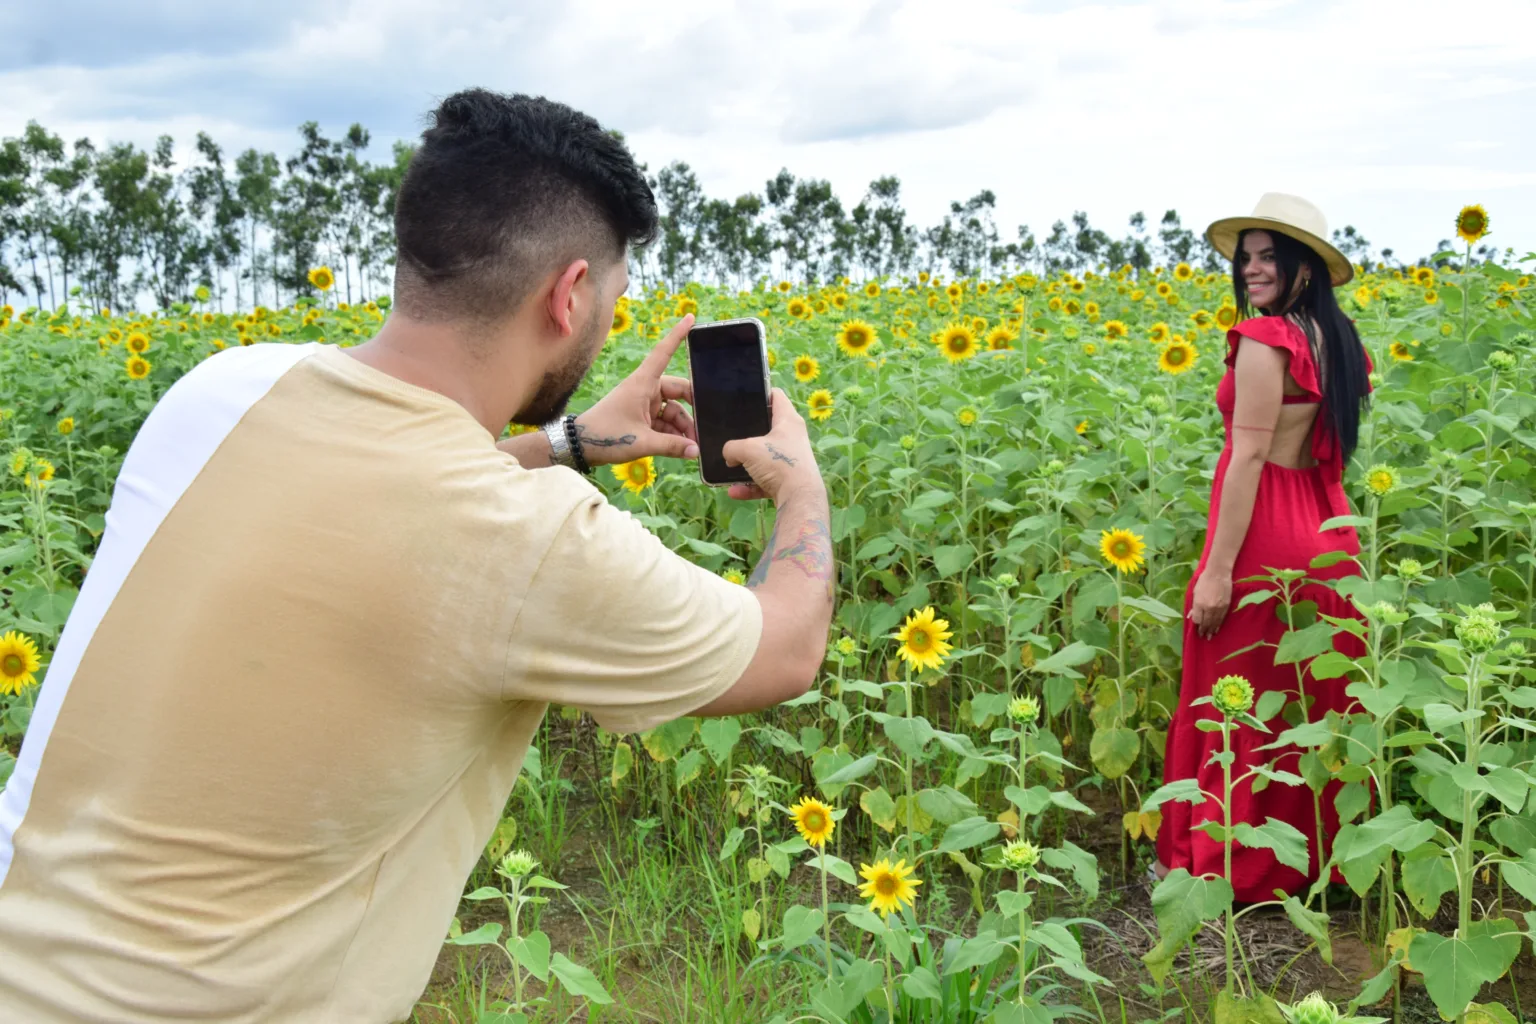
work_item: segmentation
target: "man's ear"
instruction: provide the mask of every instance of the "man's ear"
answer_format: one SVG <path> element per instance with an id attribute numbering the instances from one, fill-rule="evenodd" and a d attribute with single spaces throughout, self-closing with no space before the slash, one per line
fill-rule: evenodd
<path id="1" fill-rule="evenodd" d="M 588 262 L 583 259 L 578 259 L 569 264 L 561 273 L 548 295 L 548 314 L 562 337 L 570 337 L 573 333 L 572 321 L 577 299 L 577 288 L 589 272 Z"/>

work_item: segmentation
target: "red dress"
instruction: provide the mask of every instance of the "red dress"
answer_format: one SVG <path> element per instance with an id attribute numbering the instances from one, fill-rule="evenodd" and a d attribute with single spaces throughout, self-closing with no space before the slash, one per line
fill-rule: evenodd
<path id="1" fill-rule="evenodd" d="M 1289 374 L 1306 394 L 1283 396 L 1285 404 L 1321 403 L 1321 382 L 1310 344 L 1302 330 L 1280 316 L 1247 319 L 1228 332 L 1227 371 L 1217 389 L 1217 406 L 1223 417 L 1226 442 L 1216 467 L 1205 548 L 1186 594 L 1181 694 L 1166 740 L 1165 782 L 1197 777 L 1204 792 L 1221 794 L 1222 770 L 1209 759 L 1222 748 L 1221 733 L 1198 731 L 1196 720 L 1220 718 L 1211 706 L 1191 707 L 1193 701 L 1210 695 L 1215 680 L 1236 673 L 1249 679 L 1256 693 L 1298 689 L 1294 664 L 1274 665 L 1274 647 L 1259 647 L 1228 659 L 1229 654 L 1262 640 L 1275 645 L 1286 630 L 1274 600 L 1239 609 L 1241 597 L 1265 585 L 1241 581 L 1274 569 L 1308 569 L 1315 556 L 1340 549 L 1356 555 L 1360 547 L 1353 527 L 1318 532 L 1324 520 L 1351 513 L 1342 486 L 1343 459 L 1331 432 L 1319 421 L 1312 431 L 1313 468 L 1288 468 L 1269 461 L 1262 466 L 1251 522 L 1233 568 L 1232 604 L 1215 636 L 1203 640 L 1188 617 L 1196 581 L 1205 568 L 1216 529 L 1224 481 L 1232 455 L 1232 421 L 1235 399 L 1234 363 L 1240 337 L 1249 337 L 1289 354 Z M 1239 902 L 1273 900 L 1276 887 L 1296 895 L 1315 877 L 1319 861 L 1313 791 L 1308 787 L 1272 783 L 1256 795 L 1246 783 L 1234 786 L 1231 821 L 1261 825 L 1271 817 L 1290 823 L 1307 837 L 1312 867 L 1308 877 L 1278 862 L 1271 851 L 1234 845 L 1231 883 Z M 1223 818 L 1217 804 L 1165 803 L 1157 841 L 1159 859 L 1168 869 L 1183 868 L 1195 875 L 1224 873 L 1224 847 L 1193 825 Z M 1233 731 L 1234 781 L 1255 764 L 1272 764 L 1279 751 L 1255 751 L 1288 726 L 1279 716 L 1268 723 L 1272 736 L 1245 727 Z M 1303 677 L 1313 720 L 1352 707 L 1343 679 L 1316 680 L 1306 671 Z M 1360 617 L 1350 604 L 1327 587 L 1309 583 L 1296 599 L 1315 601 L 1321 614 Z M 1334 782 L 1322 795 L 1324 835 L 1329 847 L 1339 824 L 1334 802 L 1338 784 Z M 1313 578 L 1339 578 L 1357 572 L 1347 560 L 1329 569 L 1309 570 Z M 1353 657 L 1365 653 L 1354 637 L 1340 636 L 1337 649 Z M 1297 773 L 1297 756 L 1291 751 L 1275 767 Z"/>

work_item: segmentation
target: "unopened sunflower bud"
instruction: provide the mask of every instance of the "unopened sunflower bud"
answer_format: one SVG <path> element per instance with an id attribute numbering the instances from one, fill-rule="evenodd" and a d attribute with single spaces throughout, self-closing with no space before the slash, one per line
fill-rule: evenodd
<path id="1" fill-rule="evenodd" d="M 1300 1001 L 1289 1006 L 1282 1005 L 1282 1011 L 1289 1024 L 1340 1024 L 1345 1019 L 1338 1009 L 1318 992 L 1314 992 Z"/>
<path id="2" fill-rule="evenodd" d="M 1011 573 L 1001 573 L 995 579 L 996 584 L 1003 589 L 1011 589 L 1017 585 L 1017 579 L 1015 575 Z"/>
<path id="3" fill-rule="evenodd" d="M 1468 613 L 1455 628 L 1455 634 L 1465 650 L 1474 654 L 1486 653 L 1496 647 L 1504 637 L 1505 632 L 1491 613 L 1493 609 L 1491 605 L 1483 604 Z"/>
<path id="4" fill-rule="evenodd" d="M 500 865 L 502 873 L 512 878 L 522 878 L 532 874 L 538 867 L 538 860 L 529 852 L 525 850 L 514 850 L 503 857 Z"/>
<path id="5" fill-rule="evenodd" d="M 1243 676 L 1234 674 L 1220 677 L 1214 686 L 1212 692 L 1212 701 L 1217 710 L 1227 717 L 1231 718 L 1250 710 L 1254 702 L 1254 691 L 1250 682 Z"/>
<path id="6" fill-rule="evenodd" d="M 1020 725 L 1033 724 L 1039 719 L 1040 709 L 1037 699 L 1029 696 L 1022 696 L 1012 700 L 1009 705 L 1007 713 L 1010 720 Z"/>
<path id="7" fill-rule="evenodd" d="M 1036 865 L 1040 858 L 1040 849 L 1025 839 L 1011 841 L 1002 849 L 1002 863 L 1004 868 L 1017 872 L 1022 872 Z"/>
<path id="8" fill-rule="evenodd" d="M 1405 578 L 1411 578 L 1422 574 L 1424 570 L 1422 563 L 1416 559 L 1410 558 L 1404 558 L 1397 563 L 1396 570 L 1398 575 Z"/>
<path id="9" fill-rule="evenodd" d="M 916 445 L 916 439 L 914 435 L 906 434 L 901 437 L 899 441 L 900 447 L 905 450 L 910 451 L 914 449 Z"/>
<path id="10" fill-rule="evenodd" d="M 1487 361 L 1488 365 L 1496 370 L 1505 371 L 1513 369 L 1517 362 L 1516 357 L 1511 353 L 1500 350 L 1489 354 Z"/>

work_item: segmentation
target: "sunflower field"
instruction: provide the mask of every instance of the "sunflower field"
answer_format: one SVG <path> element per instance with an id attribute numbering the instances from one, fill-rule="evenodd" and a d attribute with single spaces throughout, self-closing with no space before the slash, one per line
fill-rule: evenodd
<path id="1" fill-rule="evenodd" d="M 1241 676 L 1212 681 L 1210 730 L 1271 732 L 1275 761 L 1215 794 L 1161 782 L 1166 729 L 1179 694 L 1183 595 L 1201 550 L 1222 429 L 1214 398 L 1235 313 L 1230 278 L 1183 265 L 984 280 L 930 278 L 649 291 L 623 300 L 576 409 L 620 380 L 683 313 L 706 321 L 754 315 L 766 323 L 775 377 L 807 415 L 831 499 L 841 594 L 821 681 L 802 699 L 747 719 L 679 720 L 637 737 L 609 736 L 579 714 L 552 710 L 447 940 L 417 1021 L 962 1022 L 1455 1020 L 1518 1024 L 1536 1009 L 1536 631 L 1536 283 L 1520 261 L 1474 261 L 1469 250 L 1402 267 L 1366 266 L 1339 296 L 1375 360 L 1374 400 L 1345 480 L 1364 551 L 1335 588 L 1362 609 L 1369 627 L 1329 619 L 1293 596 L 1305 574 L 1278 571 L 1259 595 L 1289 627 L 1275 657 L 1313 685 L 1347 686 L 1359 713 L 1313 720 L 1303 699 L 1258 702 Z M 0 776 L 8 776 L 54 647 L 97 543 L 122 455 L 157 398 L 187 369 L 231 344 L 363 341 L 387 316 L 389 301 L 329 302 L 332 274 L 315 269 L 321 301 L 227 315 L 193 302 L 150 314 L 0 308 Z M 1233 786 L 1306 786 L 1320 796 L 1335 781 L 1343 830 L 1321 857 L 1329 869 L 1303 895 L 1238 906 L 1221 876 L 1147 875 L 1164 805 L 1227 799 Z M 599 471 L 598 485 L 683 555 L 740 583 L 762 552 L 773 511 L 702 485 L 693 466 L 647 460 Z M 1305 867 L 1316 836 L 1238 824 L 1212 834 Z M 1364 633 L 1366 655 L 1347 659 L 1333 645 L 1339 632 Z"/>

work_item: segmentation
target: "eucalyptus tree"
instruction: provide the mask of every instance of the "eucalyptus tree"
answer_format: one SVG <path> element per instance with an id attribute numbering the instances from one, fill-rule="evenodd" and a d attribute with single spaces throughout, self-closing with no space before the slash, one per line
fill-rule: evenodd
<path id="1" fill-rule="evenodd" d="M 274 270 L 275 256 L 269 251 L 263 254 L 258 241 L 260 232 L 264 229 L 270 233 L 276 214 L 282 171 L 282 166 L 274 153 L 260 153 L 254 149 L 246 149 L 235 161 L 235 192 L 241 210 L 237 222 L 244 238 L 250 242 L 247 252 L 247 271 L 251 283 L 252 305 L 258 305 L 262 303 L 261 280 L 265 274 L 272 287 L 272 303 L 277 305 L 277 284 Z"/>

